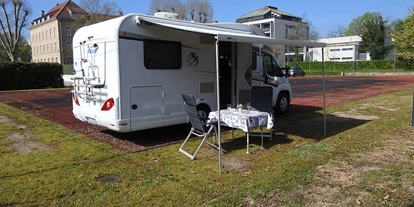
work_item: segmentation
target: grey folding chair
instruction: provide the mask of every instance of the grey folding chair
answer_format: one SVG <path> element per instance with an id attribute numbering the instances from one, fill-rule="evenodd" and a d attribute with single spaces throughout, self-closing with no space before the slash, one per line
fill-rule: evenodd
<path id="1" fill-rule="evenodd" d="M 217 134 L 217 127 L 216 129 L 217 122 L 211 122 L 207 120 L 202 121 L 198 115 L 196 107 L 196 103 L 194 97 L 190 94 L 182 94 L 183 100 L 184 98 L 185 109 L 191 123 L 191 129 L 187 137 L 184 141 L 179 150 L 179 151 L 187 156 L 192 160 L 194 159 L 203 144 L 206 143 L 208 147 L 211 146 L 216 149 L 221 153 L 220 146 L 219 142 L 217 147 L 214 143 L 208 142 L 207 137 L 213 134 L 215 137 Z M 196 150 L 194 154 L 191 154 L 184 150 L 183 148 L 189 139 L 191 135 L 195 135 L 198 137 L 203 137 L 202 141 Z"/>
<path id="2" fill-rule="evenodd" d="M 273 88 L 268 86 L 253 86 L 251 89 L 251 98 L 250 103 L 251 107 L 259 111 L 261 111 L 269 113 L 271 118 L 273 118 L 273 112 L 274 114 L 272 103 L 273 92 Z M 260 133 L 250 133 L 250 136 L 260 136 L 261 138 L 261 146 L 263 149 L 263 137 L 268 137 L 272 140 L 273 129 L 270 129 L 269 132 L 263 132 L 263 126 L 260 126 Z"/>

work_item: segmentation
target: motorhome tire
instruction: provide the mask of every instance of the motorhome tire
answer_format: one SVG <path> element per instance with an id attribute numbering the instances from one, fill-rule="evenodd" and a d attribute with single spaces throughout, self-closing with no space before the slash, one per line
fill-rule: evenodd
<path id="1" fill-rule="evenodd" d="M 208 116 L 210 112 L 211 111 L 209 107 L 205 105 L 199 105 L 195 108 L 197 108 L 197 111 L 198 115 L 203 122 L 203 120 L 207 121 L 208 117 Z"/>
<path id="2" fill-rule="evenodd" d="M 290 98 L 288 93 L 280 93 L 278 96 L 275 107 L 275 112 L 279 114 L 281 114 L 285 113 L 289 110 L 290 104 Z"/>

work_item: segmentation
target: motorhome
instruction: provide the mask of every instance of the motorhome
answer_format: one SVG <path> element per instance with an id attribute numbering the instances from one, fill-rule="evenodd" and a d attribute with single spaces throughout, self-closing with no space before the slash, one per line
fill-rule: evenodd
<path id="1" fill-rule="evenodd" d="M 181 94 L 185 93 L 192 94 L 196 99 L 199 116 L 208 116 L 209 112 L 230 104 L 249 103 L 251 86 L 269 85 L 273 87 L 273 103 L 276 111 L 282 113 L 288 111 L 292 95 L 291 88 L 287 77 L 273 56 L 269 45 L 274 44 L 307 45 L 320 47 L 322 43 L 279 40 L 266 37 L 260 29 L 254 26 L 231 23 L 205 24 L 180 20 L 167 17 L 177 17 L 169 14 L 155 16 L 136 14 L 130 14 L 81 28 L 73 36 L 73 62 L 74 72 L 72 98 L 74 116 L 81 121 L 106 127 L 112 131 L 127 132 L 180 124 L 188 122 Z"/>

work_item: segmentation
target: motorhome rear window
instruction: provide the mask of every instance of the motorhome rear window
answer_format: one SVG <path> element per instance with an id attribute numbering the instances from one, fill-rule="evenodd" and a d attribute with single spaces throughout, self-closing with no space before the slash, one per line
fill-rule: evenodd
<path id="1" fill-rule="evenodd" d="M 180 69 L 182 64 L 181 51 L 181 42 L 162 41 L 146 40 L 144 42 L 144 64 L 147 69 Z"/>

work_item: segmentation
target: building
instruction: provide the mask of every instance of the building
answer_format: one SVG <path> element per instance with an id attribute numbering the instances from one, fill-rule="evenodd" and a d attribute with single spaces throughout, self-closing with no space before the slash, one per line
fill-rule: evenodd
<path id="1" fill-rule="evenodd" d="M 343 61 L 364 60 L 370 60 L 370 57 L 368 53 L 360 53 L 359 48 L 360 43 L 363 39 L 359 36 L 344 36 L 346 37 L 324 38 L 319 40 L 319 41 L 328 43 L 324 50 L 324 61 Z M 309 48 L 309 57 L 310 57 L 309 61 L 322 61 L 322 48 Z"/>
<path id="2" fill-rule="evenodd" d="M 73 60 L 72 55 L 72 38 L 74 34 L 79 27 L 74 24 L 74 21 L 87 12 L 72 1 L 69 0 L 63 3 L 58 4 L 47 12 L 41 11 L 41 16 L 33 20 L 29 29 L 30 31 L 30 40 L 32 48 L 32 62 L 54 62 L 62 64 L 72 64 Z"/>
<path id="3" fill-rule="evenodd" d="M 317 41 L 319 41 L 327 43 L 327 45 L 324 49 L 324 61 L 344 61 L 365 60 L 371 60 L 370 54 L 368 52 L 360 50 L 360 46 L 363 39 L 359 36 L 344 36 L 346 37 L 324 38 Z M 309 61 L 322 61 L 322 48 L 309 48 Z M 385 45 L 392 45 L 394 40 L 390 37 L 385 37 Z M 395 58 L 391 52 L 388 56 L 392 57 L 385 57 L 389 59 Z"/>
<path id="4" fill-rule="evenodd" d="M 266 6 L 266 7 L 253 11 L 242 16 L 237 19 L 236 22 L 245 24 L 254 25 L 262 29 L 265 34 L 269 37 L 273 38 L 277 38 L 297 40 L 307 40 L 309 36 L 309 28 L 307 22 L 302 22 L 302 18 L 295 16 L 294 15 L 280 10 L 276 7 L 270 6 Z M 275 44 L 274 49 L 275 56 L 278 58 L 279 63 L 290 62 L 295 54 L 297 52 L 304 57 L 306 52 L 306 48 L 296 48 L 292 46 L 276 45 Z"/>

